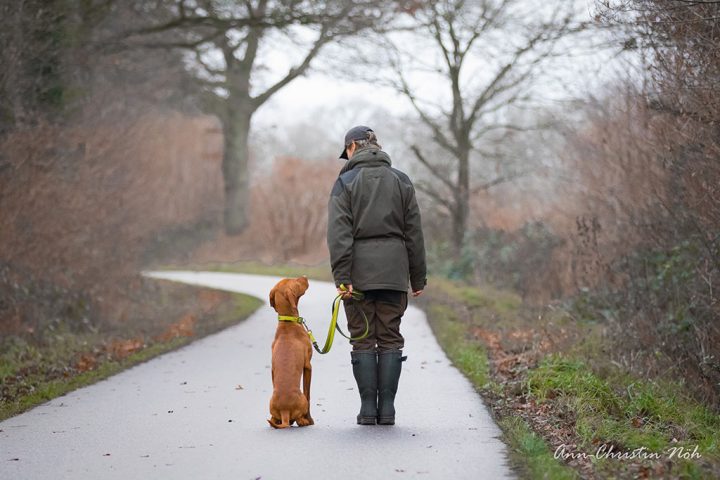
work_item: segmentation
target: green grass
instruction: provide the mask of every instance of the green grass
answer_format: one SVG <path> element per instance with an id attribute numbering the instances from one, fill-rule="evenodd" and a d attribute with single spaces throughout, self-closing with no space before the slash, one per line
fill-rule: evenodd
<path id="1" fill-rule="evenodd" d="M 431 325 L 438 341 L 450 359 L 472 382 L 478 388 L 482 388 L 488 383 L 489 375 L 487 355 L 481 344 L 469 341 L 466 337 L 466 326 L 459 322 L 456 314 L 453 309 L 445 305 L 437 304 L 430 304 L 427 309 L 428 316 L 431 320 Z"/>
<path id="2" fill-rule="evenodd" d="M 675 382 L 638 379 L 619 371 L 601 377 L 590 369 L 585 362 L 559 355 L 546 357 L 537 368 L 529 372 L 527 383 L 528 391 L 541 402 L 550 400 L 571 412 L 575 418 L 575 430 L 580 440 L 580 446 L 588 452 L 594 452 L 597 444 L 613 444 L 617 450 L 629 451 L 642 447 L 654 452 L 662 453 L 671 447 L 685 447 L 691 450 L 696 444 L 704 459 L 716 462 L 720 459 L 720 417 L 685 394 L 680 384 Z M 698 461 L 676 459 L 678 474 L 688 478 L 701 478 L 704 474 Z"/>
<path id="3" fill-rule="evenodd" d="M 558 462 L 553 455 L 544 439 L 531 430 L 525 421 L 518 417 L 506 417 L 499 420 L 498 424 L 503 431 L 503 439 L 510 447 L 516 460 L 520 461 L 527 471 L 530 478 L 537 479 L 566 480 L 576 479 L 580 476 L 573 470 Z"/>
<path id="4" fill-rule="evenodd" d="M 486 285 L 480 286 L 470 285 L 460 282 L 439 277 L 431 277 L 428 282 L 429 288 L 441 292 L 457 303 L 470 309 L 482 309 L 487 310 L 497 315 L 506 316 L 517 314 L 522 305 L 522 300 L 520 296 L 512 292 L 506 290 L 502 290 Z"/>
<path id="5" fill-rule="evenodd" d="M 170 341 L 153 343 L 121 360 L 107 359 L 98 363 L 94 369 L 79 373 L 71 373 L 66 369 L 80 353 L 86 352 L 101 344 L 103 338 L 100 333 L 86 334 L 57 333 L 49 338 L 41 345 L 35 345 L 19 338 L 9 339 L 3 343 L 3 349 L 0 355 L 0 377 L 5 384 L 10 376 L 22 371 L 22 386 L 24 393 L 16 395 L 14 401 L 0 401 L 0 420 L 6 419 L 59 396 L 109 377 L 128 368 L 178 348 L 202 337 L 244 320 L 264 303 L 260 299 L 242 294 L 231 294 L 232 303 L 226 308 L 222 308 L 196 328 L 196 336 L 190 338 L 184 337 L 176 338 Z M 1 388 L 9 388 L 6 384 Z"/>

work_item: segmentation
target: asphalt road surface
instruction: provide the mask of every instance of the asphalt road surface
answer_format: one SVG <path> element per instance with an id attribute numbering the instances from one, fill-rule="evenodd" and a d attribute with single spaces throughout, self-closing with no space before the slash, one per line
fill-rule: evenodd
<path id="1" fill-rule="evenodd" d="M 279 277 L 203 272 L 148 272 L 148 276 L 255 295 L 267 303 L 240 324 L 132 368 L 103 381 L 68 394 L 0 423 L 0 480 L 41 479 L 369 479 L 497 479 L 514 477 L 507 463 L 507 447 L 497 438 L 501 433 L 470 383 L 452 366 L 434 338 L 421 310 L 409 306 L 402 323 L 408 359 L 404 364 L 396 404 L 396 426 L 357 426 L 354 421 L 360 404 L 350 365 L 350 344 L 337 334 L 330 354 L 314 354 L 311 401 L 315 426 L 276 430 L 267 425 L 268 404 L 272 389 L 270 370 L 270 347 L 277 321 L 275 312 L 267 305 L 269 291 Z M 333 284 L 311 280 L 309 289 L 299 302 L 300 314 L 306 318 L 322 346 L 330 317 L 330 305 L 335 294 Z"/>

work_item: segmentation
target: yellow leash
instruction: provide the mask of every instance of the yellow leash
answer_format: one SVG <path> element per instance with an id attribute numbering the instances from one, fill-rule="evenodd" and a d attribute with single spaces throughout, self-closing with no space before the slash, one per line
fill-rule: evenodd
<path id="1" fill-rule="evenodd" d="M 344 337 L 351 341 L 361 340 L 367 337 L 369 333 L 369 321 L 361 307 L 360 310 L 365 320 L 366 326 L 365 332 L 360 337 L 350 337 L 344 333 L 337 323 L 337 319 L 339 314 L 339 309 L 343 294 L 338 294 L 335 298 L 332 305 L 332 314 L 327 337 L 324 346 L 320 349 L 311 329 L 308 326 L 303 317 L 283 316 L 278 315 L 278 320 L 283 321 L 288 321 L 302 324 L 306 330 L 315 350 L 320 354 L 325 354 L 329 352 L 333 344 L 335 331 L 337 331 Z M 365 297 L 362 292 L 353 290 L 352 294 L 352 298 L 356 300 L 361 300 Z M 348 289 L 341 284 L 339 288 L 345 293 Z"/>

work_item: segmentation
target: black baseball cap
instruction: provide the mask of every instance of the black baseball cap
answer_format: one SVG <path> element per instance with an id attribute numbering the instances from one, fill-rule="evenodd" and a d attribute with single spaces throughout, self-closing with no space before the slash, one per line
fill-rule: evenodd
<path id="1" fill-rule="evenodd" d="M 344 146 L 345 146 L 339 158 L 342 159 L 348 159 L 347 152 L 347 146 L 351 144 L 353 141 L 357 141 L 364 140 L 368 138 L 368 132 L 374 132 L 372 129 L 366 126 L 355 126 L 348 131 L 345 136 Z"/>

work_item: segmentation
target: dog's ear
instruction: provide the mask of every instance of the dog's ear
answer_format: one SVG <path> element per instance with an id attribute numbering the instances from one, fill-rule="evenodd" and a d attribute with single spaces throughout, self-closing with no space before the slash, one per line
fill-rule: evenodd
<path id="1" fill-rule="evenodd" d="M 269 298 L 270 306 L 275 309 L 276 307 L 275 303 L 275 299 L 276 287 L 273 287 L 270 292 L 269 294 Z"/>
<path id="2" fill-rule="evenodd" d="M 277 310 L 281 312 L 283 304 L 288 306 L 289 311 L 293 313 L 297 312 L 297 302 L 298 298 L 295 293 L 293 288 L 289 285 L 286 285 L 285 288 L 280 289 L 278 293 L 280 297 L 277 299 L 279 304 Z"/>
<path id="3" fill-rule="evenodd" d="M 306 278 L 301 277 L 296 279 L 291 280 L 287 283 L 286 288 L 282 290 L 283 296 L 287 298 L 288 302 L 293 310 L 297 309 L 297 305 L 301 296 L 305 293 L 308 287 L 308 282 Z"/>

